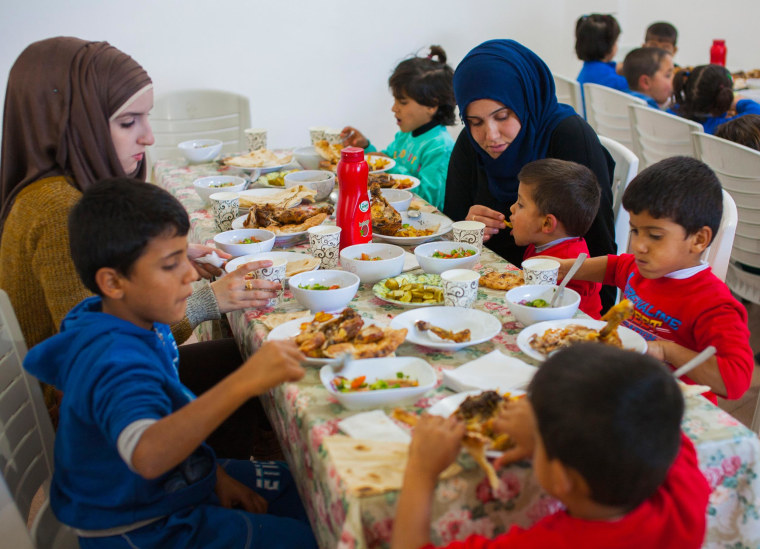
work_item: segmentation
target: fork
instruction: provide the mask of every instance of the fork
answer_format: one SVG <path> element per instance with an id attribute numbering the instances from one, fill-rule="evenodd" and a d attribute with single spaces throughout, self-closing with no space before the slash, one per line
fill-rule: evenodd
<path id="1" fill-rule="evenodd" d="M 352 361 L 352 357 L 351 353 L 347 352 L 336 357 L 335 361 L 332 366 L 333 372 L 339 372 Z"/>

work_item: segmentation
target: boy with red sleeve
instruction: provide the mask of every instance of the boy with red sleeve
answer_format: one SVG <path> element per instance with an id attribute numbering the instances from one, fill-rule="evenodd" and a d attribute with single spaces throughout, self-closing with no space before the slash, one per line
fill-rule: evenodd
<path id="1" fill-rule="evenodd" d="M 647 341 L 649 354 L 677 368 L 710 345 L 717 349 L 717 354 L 683 378 L 685 382 L 707 385 L 713 391 L 704 395 L 715 404 L 716 394 L 729 399 L 739 399 L 750 385 L 754 364 L 749 338 L 746 309 L 732 296 L 726 284 L 715 276 L 701 257 L 714 238 L 722 217 L 722 188 L 714 172 L 702 162 L 686 157 L 671 157 L 651 166 L 640 173 L 628 186 L 623 196 L 623 205 L 630 215 L 631 236 L 630 247 L 632 254 L 587 259 L 575 277 L 616 285 L 635 306 L 634 316 L 623 324 L 641 334 Z M 560 276 L 567 272 L 572 262 L 560 260 Z"/>
<path id="2" fill-rule="evenodd" d="M 494 421 L 495 430 L 508 433 L 516 445 L 499 459 L 496 466 L 532 456 L 534 473 L 543 489 L 567 507 L 526 529 L 516 526 L 492 540 L 477 535 L 449 544 L 449 548 L 481 548 L 622 549 L 688 549 L 701 547 L 705 534 L 709 485 L 699 470 L 694 446 L 680 431 L 684 405 L 680 389 L 670 373 L 652 357 L 588 342 L 565 349 L 546 360 L 529 385 L 527 398 L 509 402 Z M 392 549 L 430 548 L 430 505 L 438 474 L 456 458 L 465 427 L 455 419 L 425 416 L 415 428 L 393 530 Z"/>
<path id="3" fill-rule="evenodd" d="M 580 253 L 590 254 L 584 236 L 588 231 L 595 217 L 599 206 L 601 191 L 595 175 L 586 167 L 570 161 L 546 158 L 532 162 L 524 166 L 518 175 L 519 183 L 517 200 L 510 208 L 511 233 L 517 245 L 527 246 L 523 260 L 539 255 L 561 258 L 577 258 Z M 567 286 L 580 294 L 581 298 L 579 309 L 594 318 L 599 320 L 602 306 L 599 292 L 602 284 L 574 279 Z"/>

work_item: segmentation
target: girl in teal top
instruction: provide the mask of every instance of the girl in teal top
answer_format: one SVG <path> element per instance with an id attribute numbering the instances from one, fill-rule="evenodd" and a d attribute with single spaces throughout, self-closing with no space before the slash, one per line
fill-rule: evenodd
<path id="1" fill-rule="evenodd" d="M 446 63 L 446 54 L 440 46 L 432 46 L 427 57 L 416 57 L 400 62 L 388 81 L 394 97 L 392 111 L 400 128 L 392 143 L 381 152 L 397 161 L 395 167 L 388 171 L 398 174 L 410 175 L 421 179 L 421 184 L 414 191 L 438 209 L 443 209 L 448 162 L 454 143 L 445 126 L 453 125 L 455 121 L 455 101 L 452 84 L 453 70 Z M 359 146 L 370 152 L 376 150 L 362 133 L 350 125 L 342 130 L 343 145 L 348 146 Z"/>

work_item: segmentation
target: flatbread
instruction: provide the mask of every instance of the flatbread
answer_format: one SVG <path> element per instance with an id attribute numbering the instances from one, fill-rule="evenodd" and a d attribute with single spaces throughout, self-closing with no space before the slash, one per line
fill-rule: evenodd
<path id="1" fill-rule="evenodd" d="M 225 158 L 224 163 L 230 166 L 246 168 L 264 168 L 284 165 L 290 162 L 293 156 L 292 154 L 278 154 L 272 151 L 265 149 L 258 149 L 243 155 Z"/>
<path id="2" fill-rule="evenodd" d="M 509 290 L 516 287 L 524 285 L 523 275 L 522 271 L 508 271 L 504 272 L 492 271 L 481 276 L 479 282 L 480 286 L 497 290 Z"/>
<path id="3" fill-rule="evenodd" d="M 304 201 L 309 202 L 313 202 L 318 191 L 299 185 L 297 185 L 281 191 L 261 196 L 241 195 L 239 198 L 239 204 L 240 208 L 251 208 L 251 206 L 259 206 L 269 204 L 275 207 L 286 209 L 297 205 Z"/>
<path id="4" fill-rule="evenodd" d="M 311 256 L 303 256 L 305 258 L 287 262 L 285 276 L 290 277 L 296 274 L 312 270 L 320 264 L 320 260 Z"/>
<path id="5" fill-rule="evenodd" d="M 323 438 L 323 444 L 347 492 L 355 497 L 363 497 L 381 494 L 401 488 L 408 458 L 409 444 L 401 442 L 362 440 L 338 435 Z M 449 478 L 459 473 L 463 469 L 455 463 L 443 471 L 440 478 Z"/>
<path id="6" fill-rule="evenodd" d="M 261 318 L 262 323 L 271 330 L 284 323 L 307 316 L 311 313 L 307 310 L 302 311 L 279 313 L 271 313 Z"/>

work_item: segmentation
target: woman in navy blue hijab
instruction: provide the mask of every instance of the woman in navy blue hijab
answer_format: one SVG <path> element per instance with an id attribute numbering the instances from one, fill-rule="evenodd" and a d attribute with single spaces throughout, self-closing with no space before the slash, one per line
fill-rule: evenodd
<path id="1" fill-rule="evenodd" d="M 557 102 L 552 74 L 544 62 L 532 51 L 512 40 L 492 40 L 483 43 L 469 52 L 456 69 L 454 77 L 454 91 L 465 128 L 460 134 L 452 154 L 448 171 L 444 213 L 455 220 L 477 220 L 486 224 L 485 239 L 488 247 L 514 264 L 521 265 L 524 249 L 517 246 L 503 223 L 510 207 L 516 201 L 518 184 L 517 175 L 524 165 L 536 159 L 551 158 L 573 161 L 584 165 L 595 173 L 601 188 L 601 203 L 595 220 L 585 237 L 592 256 L 616 253 L 612 207 L 611 176 L 614 164 L 592 129 L 571 107 Z M 609 291 L 608 297 L 603 290 L 602 298 L 606 308 L 615 292 Z"/>

